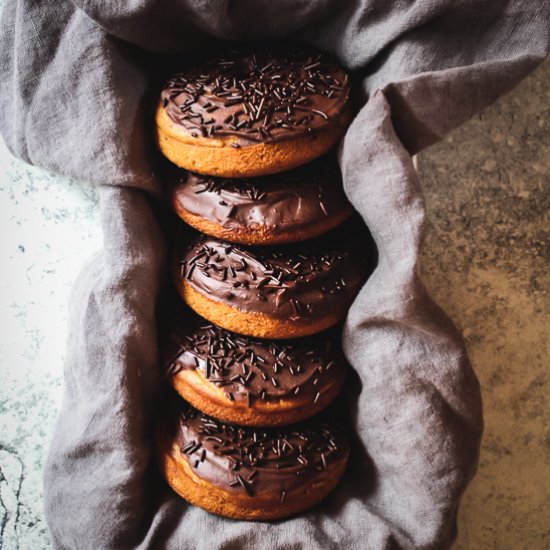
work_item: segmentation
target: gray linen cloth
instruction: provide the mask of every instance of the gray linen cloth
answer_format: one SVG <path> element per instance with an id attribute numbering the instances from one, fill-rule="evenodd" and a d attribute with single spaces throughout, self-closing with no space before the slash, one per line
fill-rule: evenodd
<path id="1" fill-rule="evenodd" d="M 0 25 L 0 130 L 10 150 L 27 162 L 100 184 L 104 249 L 86 265 L 77 280 L 71 302 L 64 399 L 45 472 L 45 508 L 54 548 L 287 549 L 420 549 L 449 547 L 455 535 L 458 501 L 475 470 L 482 428 L 480 391 L 459 332 L 427 294 L 416 272 L 426 218 L 421 189 L 410 156 L 484 108 L 531 71 L 547 55 L 549 38 L 549 3 L 529 0 L 397 0 L 244 1 L 146 0 L 125 3 L 81 0 L 48 2 L 8 1 Z M 345 352 L 356 373 L 348 401 L 352 427 L 356 435 L 354 456 L 343 482 L 325 503 L 295 518 L 277 522 L 248 523 L 218 518 L 190 505 L 171 492 L 154 469 L 150 436 L 160 388 L 156 318 L 159 294 L 167 284 L 165 242 L 152 205 L 161 188 L 155 173 L 148 89 L 151 71 L 165 53 L 189 56 L 215 38 L 249 40 L 268 37 L 301 40 L 335 53 L 361 84 L 364 104 L 343 140 L 339 154 L 346 193 L 371 230 L 379 250 L 379 265 L 351 308 L 343 333 Z"/>

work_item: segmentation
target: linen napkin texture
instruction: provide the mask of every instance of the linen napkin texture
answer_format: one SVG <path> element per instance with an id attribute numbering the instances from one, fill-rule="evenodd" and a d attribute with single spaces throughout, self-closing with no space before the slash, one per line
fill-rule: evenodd
<path id="1" fill-rule="evenodd" d="M 544 59 L 549 47 L 549 4 L 530 0 L 397 0 L 241 0 L 143 0 L 131 2 L 7 0 L 0 25 L 0 133 L 14 155 L 46 169 L 99 184 L 104 245 L 79 274 L 71 299 L 64 397 L 44 476 L 46 514 L 54 549 L 158 548 L 203 550 L 258 549 L 428 549 L 449 547 L 456 536 L 457 504 L 476 467 L 482 428 L 481 392 L 458 330 L 428 295 L 416 272 L 426 219 L 421 188 L 410 156 L 436 141 L 510 89 Z M 344 351 L 355 373 L 348 405 L 351 427 L 355 435 L 353 456 L 343 481 L 323 505 L 285 521 L 251 523 L 220 518 L 186 503 L 170 490 L 154 468 L 152 425 L 161 388 L 156 318 L 160 295 L 168 285 L 166 244 L 153 204 L 162 189 L 156 173 L 150 96 L 154 69 L 167 55 L 188 59 L 217 40 L 256 40 L 265 38 L 303 41 L 335 54 L 359 84 L 361 107 L 340 146 L 339 157 L 346 194 L 371 230 L 379 252 L 379 264 L 351 307 L 343 332 Z"/>

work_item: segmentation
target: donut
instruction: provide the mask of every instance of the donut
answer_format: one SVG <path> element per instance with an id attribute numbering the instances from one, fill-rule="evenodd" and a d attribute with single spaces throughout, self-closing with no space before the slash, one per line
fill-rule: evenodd
<path id="1" fill-rule="evenodd" d="M 325 54 L 314 52 L 304 46 L 292 47 L 264 46 L 253 49 L 228 49 L 174 75 L 164 84 L 156 111 L 157 142 L 160 150 L 167 158 L 179 167 L 203 174 L 234 178 L 266 175 L 284 171 L 305 164 L 329 151 L 342 137 L 352 118 L 349 77 L 344 70 Z"/>
<path id="2" fill-rule="evenodd" d="M 186 400 L 201 411 L 226 422 L 254 426 L 277 426 L 299 422 L 317 413 L 327 406 L 339 393 L 345 377 L 347 365 L 339 344 L 339 331 L 293 340 L 262 340 L 235 334 L 203 320 L 194 319 L 190 322 L 181 313 L 170 322 L 169 340 L 165 347 L 165 375 L 175 390 Z"/>
<path id="3" fill-rule="evenodd" d="M 234 244 L 201 234 L 196 235 L 188 244 L 185 238 L 177 239 L 173 270 L 176 288 L 184 300 L 196 313 L 213 323 L 230 331 L 259 338 L 296 338 L 321 332 L 342 320 L 367 277 L 373 257 L 367 241 L 359 242 L 360 234 L 351 230 L 353 226 L 345 225 L 315 239 L 278 247 L 250 247 Z"/>
<path id="4" fill-rule="evenodd" d="M 169 189 L 170 201 L 175 212 L 187 223 L 199 231 L 223 240 L 245 244 L 282 244 L 306 240 L 317 236 L 337 226 L 350 216 L 353 210 L 344 193 L 339 169 L 334 155 L 329 155 L 296 169 L 283 173 L 261 178 L 233 179 L 205 176 L 178 169 L 169 172 Z"/>
<path id="5" fill-rule="evenodd" d="M 174 491 L 190 503 L 216 514 L 237 519 L 252 520 L 270 520 L 294 515 L 320 502 L 333 490 L 343 475 L 349 455 L 349 442 L 341 425 L 336 420 L 314 418 L 306 423 L 282 428 L 261 428 L 236 426 L 214 419 L 181 400 L 181 404 L 174 406 L 159 419 L 156 431 L 156 454 L 160 471 Z"/>

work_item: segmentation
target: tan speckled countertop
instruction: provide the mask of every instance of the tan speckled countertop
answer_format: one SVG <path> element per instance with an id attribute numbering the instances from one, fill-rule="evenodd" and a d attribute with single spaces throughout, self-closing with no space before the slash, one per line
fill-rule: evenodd
<path id="1" fill-rule="evenodd" d="M 421 273 L 430 292 L 463 331 L 473 365 L 481 383 L 484 402 L 485 427 L 478 474 L 464 495 L 459 515 L 457 550 L 541 550 L 550 548 L 550 130 L 550 58 L 514 91 L 419 157 L 419 169 L 426 196 L 430 222 L 421 265 Z"/>

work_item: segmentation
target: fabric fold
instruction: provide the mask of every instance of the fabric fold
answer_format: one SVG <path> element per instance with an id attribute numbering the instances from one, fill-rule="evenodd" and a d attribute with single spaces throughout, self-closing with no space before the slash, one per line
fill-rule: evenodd
<path id="1" fill-rule="evenodd" d="M 155 321 L 156 308 L 165 260 L 164 241 L 146 195 L 140 190 L 105 186 L 100 188 L 105 247 L 84 266 L 73 289 L 69 312 L 68 351 L 65 362 L 65 390 L 57 429 L 52 442 L 44 476 L 45 510 L 55 548 L 117 548 L 132 547 L 140 535 L 139 528 L 151 506 L 147 477 L 152 455 L 151 441 L 152 425 L 160 382 Z"/>

